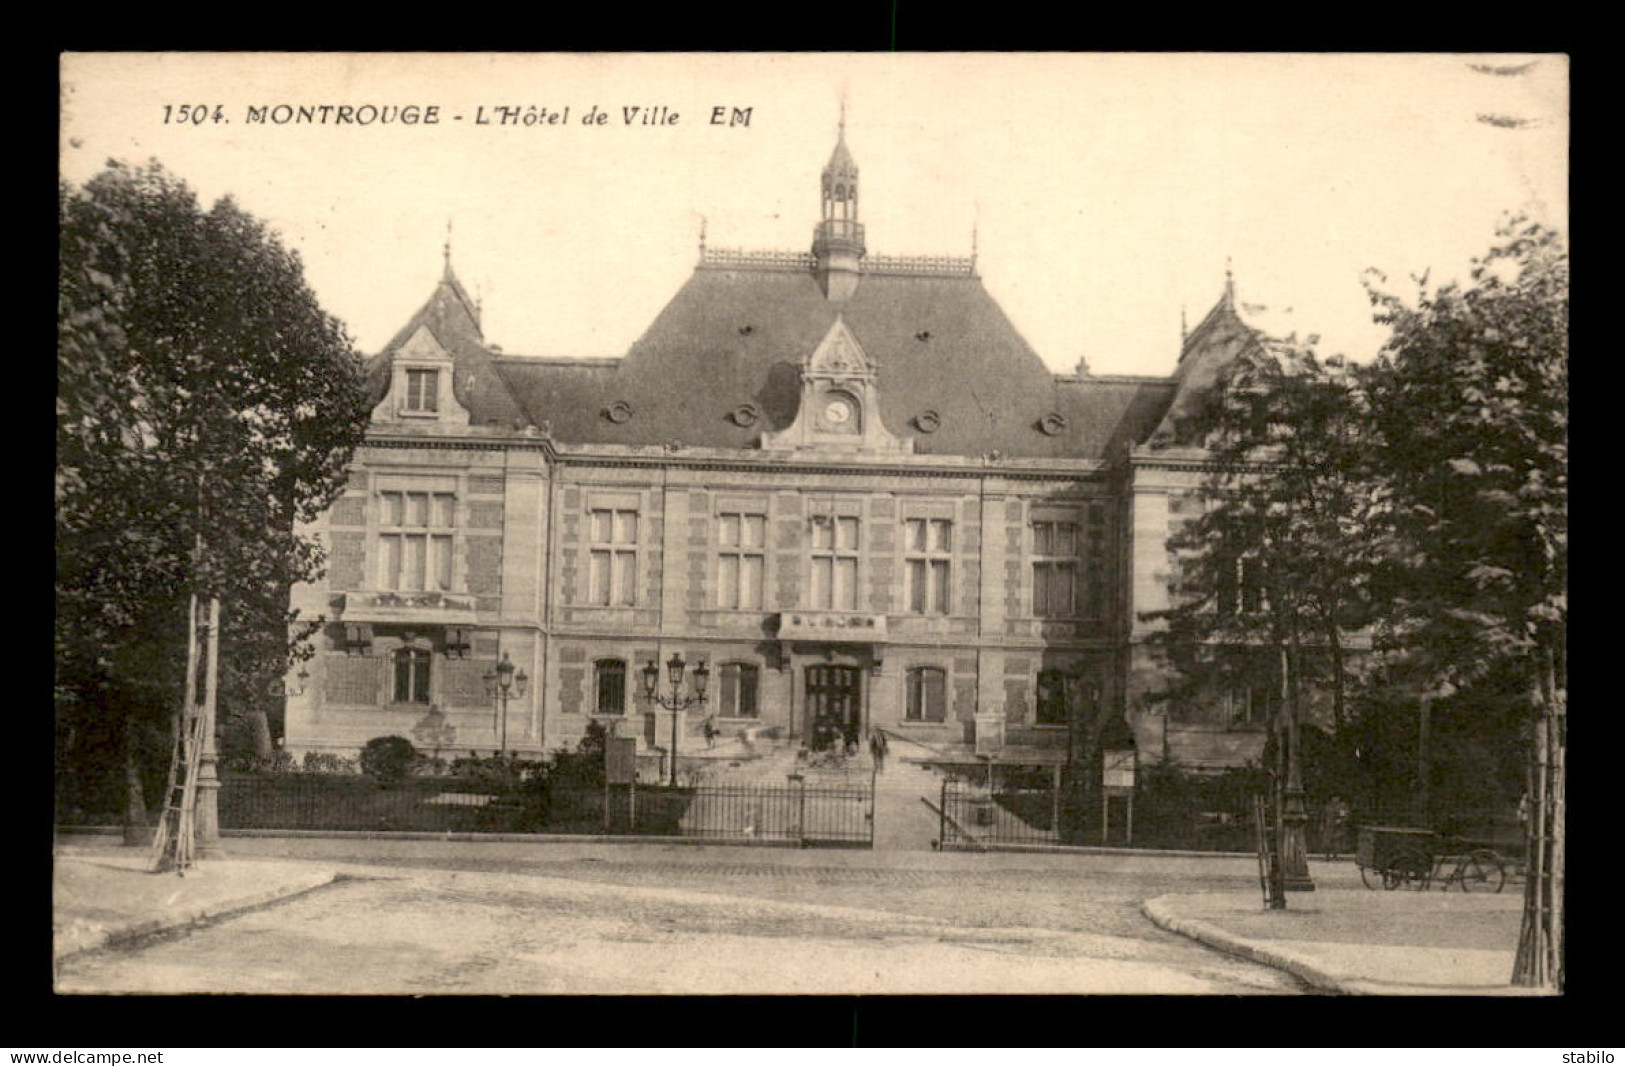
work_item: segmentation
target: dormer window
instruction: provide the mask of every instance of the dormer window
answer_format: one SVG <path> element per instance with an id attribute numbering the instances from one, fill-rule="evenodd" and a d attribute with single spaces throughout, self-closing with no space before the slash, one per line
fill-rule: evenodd
<path id="1" fill-rule="evenodd" d="M 405 411 L 420 413 L 435 413 L 438 409 L 439 371 L 432 369 L 407 369 L 405 373 L 406 389 Z"/>

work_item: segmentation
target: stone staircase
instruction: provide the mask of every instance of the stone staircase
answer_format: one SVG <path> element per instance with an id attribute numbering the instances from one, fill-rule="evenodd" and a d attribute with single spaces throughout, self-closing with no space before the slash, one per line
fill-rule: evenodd
<path id="1" fill-rule="evenodd" d="M 758 743 L 754 750 L 735 759 L 727 758 L 731 752 L 719 752 L 705 784 L 719 786 L 785 787 L 793 775 L 800 775 L 807 788 L 870 790 L 874 791 L 875 845 L 876 850 L 931 850 L 941 828 L 935 808 L 940 796 L 941 777 L 922 762 L 938 757 L 936 752 L 888 733 L 890 750 L 882 771 L 877 774 L 867 745 L 851 756 L 809 752 L 804 758 L 798 745 L 780 742 L 772 745 Z"/>

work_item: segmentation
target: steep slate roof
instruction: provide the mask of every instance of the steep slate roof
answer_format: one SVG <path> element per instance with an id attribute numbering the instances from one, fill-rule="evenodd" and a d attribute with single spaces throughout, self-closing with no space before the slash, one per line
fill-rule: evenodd
<path id="1" fill-rule="evenodd" d="M 785 428 L 795 419 L 800 397 L 799 368 L 840 314 L 877 368 L 882 422 L 895 435 L 914 438 L 919 454 L 979 455 L 995 450 L 1014 457 L 1098 457 L 1127 436 L 1142 440 L 1165 406 L 1171 386 L 1164 383 L 1056 378 L 1030 348 L 974 275 L 866 273 L 852 298 L 840 304 L 827 301 L 810 271 L 778 268 L 719 268 L 702 264 L 622 360 L 571 361 L 504 357 L 497 366 L 531 419 L 548 423 L 554 438 L 567 443 L 663 444 L 671 441 L 712 448 L 755 448 L 763 430 Z M 727 416 L 744 403 L 755 403 L 764 415 L 754 426 L 738 426 Z M 1067 427 L 1053 437 L 1038 430 L 1038 421 L 1051 412 L 1065 415 Z M 912 421 L 926 409 L 939 413 L 940 429 L 921 434 Z M 619 400 L 632 405 L 632 418 L 617 425 L 603 411 Z"/>
<path id="2" fill-rule="evenodd" d="M 1268 342 L 1271 338 L 1254 318 L 1264 309 L 1242 304 L 1253 314 L 1245 318 L 1235 298 L 1234 284 L 1227 271 L 1226 285 L 1221 298 L 1185 339 L 1174 376 L 1177 386 L 1154 434 L 1160 440 L 1190 444 L 1191 420 L 1196 414 L 1205 394 L 1212 390 L 1224 368 L 1250 347 Z"/>
<path id="3" fill-rule="evenodd" d="M 521 428 L 528 419 L 494 369 L 494 357 L 485 344 L 476 307 L 452 271 L 448 257 L 441 279 L 428 300 L 369 363 L 367 369 L 372 401 L 376 405 L 387 391 L 393 354 L 422 327 L 426 327 L 454 360 L 453 387 L 457 400 L 471 411 L 475 425 L 501 424 Z"/>

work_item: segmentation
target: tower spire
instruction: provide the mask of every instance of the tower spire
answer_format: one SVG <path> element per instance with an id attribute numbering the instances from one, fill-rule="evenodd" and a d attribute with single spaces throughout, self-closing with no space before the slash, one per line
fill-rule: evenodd
<path id="1" fill-rule="evenodd" d="M 1235 291 L 1231 257 L 1226 256 L 1225 278 L 1224 299 L 1228 307 L 1233 309 L 1235 305 Z"/>
<path id="2" fill-rule="evenodd" d="M 451 269 L 451 250 L 452 228 L 452 219 L 448 217 L 446 228 L 446 234 L 443 246 L 443 270 L 446 275 L 450 277 Z"/>
<path id="3" fill-rule="evenodd" d="M 816 228 L 812 251 L 816 262 L 816 276 L 827 298 L 832 301 L 843 301 L 851 296 L 859 282 L 860 262 L 865 253 L 864 228 L 859 221 L 858 200 L 859 170 L 844 140 L 846 102 L 843 91 L 836 146 L 821 175 L 821 219 Z"/>

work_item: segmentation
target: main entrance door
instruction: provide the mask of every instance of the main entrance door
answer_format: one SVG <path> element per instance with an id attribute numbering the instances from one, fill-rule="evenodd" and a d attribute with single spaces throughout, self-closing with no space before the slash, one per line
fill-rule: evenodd
<path id="1" fill-rule="evenodd" d="M 848 744 L 856 745 L 861 731 L 861 670 L 853 666 L 813 665 L 806 668 L 808 743 L 813 751 L 822 751 Z"/>

